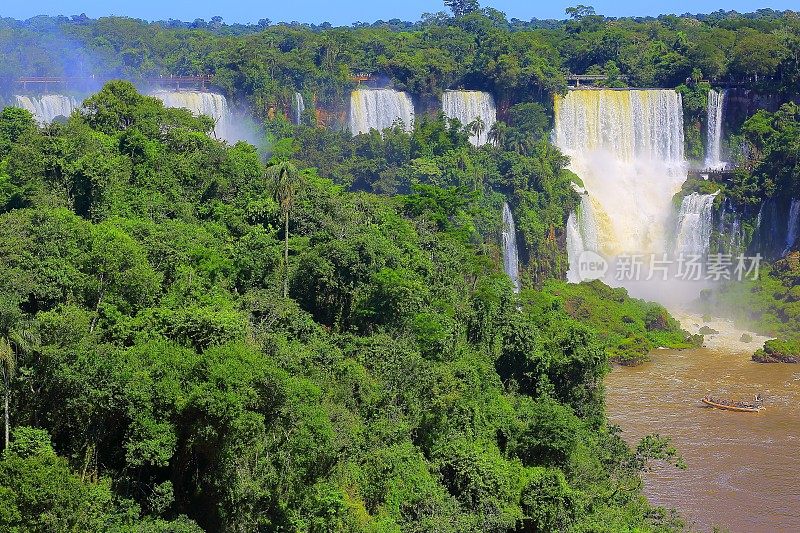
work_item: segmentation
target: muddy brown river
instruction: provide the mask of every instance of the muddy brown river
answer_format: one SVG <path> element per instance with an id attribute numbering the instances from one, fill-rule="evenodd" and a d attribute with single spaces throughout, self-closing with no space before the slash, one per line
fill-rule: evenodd
<path id="1" fill-rule="evenodd" d="M 637 367 L 617 367 L 606 377 L 607 409 L 610 420 L 622 428 L 624 437 L 632 444 L 647 433 L 659 433 L 672 438 L 687 464 L 686 471 L 659 465 L 645 475 L 645 493 L 653 504 L 677 509 L 693 530 L 710 531 L 715 525 L 733 532 L 800 532 L 800 366 L 792 364 L 760 364 L 750 361 L 750 355 L 764 340 L 757 337 L 750 343 L 739 342 L 742 332 L 724 320 L 704 324 L 698 316 L 675 313 L 685 328 L 695 333 L 705 324 L 721 332 L 708 338 L 705 348 L 679 351 L 658 350 L 652 354 L 652 361 Z M 705 407 L 698 399 L 707 394 L 725 398 L 751 400 L 756 392 L 763 395 L 766 409 L 758 413 L 732 412 Z"/>

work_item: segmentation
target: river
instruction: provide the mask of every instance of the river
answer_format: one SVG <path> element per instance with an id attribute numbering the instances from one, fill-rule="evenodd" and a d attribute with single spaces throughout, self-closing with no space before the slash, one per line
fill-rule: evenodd
<path id="1" fill-rule="evenodd" d="M 750 361 L 751 354 L 765 339 L 755 336 L 750 344 L 740 340 L 742 332 L 728 322 L 717 320 L 705 324 L 697 315 L 675 314 L 685 328 L 695 334 L 704 324 L 721 332 L 707 338 L 704 348 L 688 350 L 656 350 L 651 361 L 636 367 L 615 367 L 606 380 L 608 417 L 622 428 L 624 438 L 632 445 L 645 434 L 656 433 L 671 437 L 688 465 L 686 471 L 659 465 L 645 475 L 645 493 L 653 504 L 677 509 L 693 529 L 708 532 L 716 525 L 732 532 L 800 532 L 800 461 L 797 456 L 800 442 L 800 364 L 761 364 Z M 755 393 L 762 393 L 766 408 L 761 413 L 735 413 L 706 407 L 698 401 L 704 395 L 750 400 Z"/>

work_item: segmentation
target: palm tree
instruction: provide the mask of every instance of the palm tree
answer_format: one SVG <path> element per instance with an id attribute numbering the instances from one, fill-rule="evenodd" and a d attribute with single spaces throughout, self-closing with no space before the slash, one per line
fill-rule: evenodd
<path id="1" fill-rule="evenodd" d="M 19 321 L 14 327 L 6 326 L 0 334 L 0 372 L 2 376 L 4 412 L 4 438 L 5 448 L 9 447 L 11 381 L 16 373 L 18 357 L 21 353 L 30 351 L 38 343 L 38 339 L 33 329 L 29 328 L 27 323 Z"/>
<path id="2" fill-rule="evenodd" d="M 4 337 L 0 339 L 0 371 L 2 371 L 4 398 L 4 436 L 5 450 L 9 445 L 10 423 L 10 382 L 14 375 L 16 370 L 16 355 L 9 340 Z"/>
<path id="3" fill-rule="evenodd" d="M 503 121 L 498 121 L 493 124 L 487 135 L 489 141 L 494 145 L 498 147 L 503 147 L 505 143 L 508 132 L 508 127 Z"/>
<path id="4" fill-rule="evenodd" d="M 296 167 L 291 163 L 287 161 L 283 161 L 272 165 L 267 168 L 267 176 L 273 183 L 273 197 L 279 203 L 284 219 L 284 275 L 283 294 L 284 298 L 288 298 L 288 274 L 289 276 L 288 255 L 289 225 L 289 215 L 293 205 L 300 179 L 299 173 Z"/>
<path id="5" fill-rule="evenodd" d="M 470 125 L 470 129 L 472 133 L 476 136 L 476 143 L 480 143 L 480 138 L 486 129 L 486 125 L 484 121 L 480 117 L 476 117 L 474 121 Z"/>

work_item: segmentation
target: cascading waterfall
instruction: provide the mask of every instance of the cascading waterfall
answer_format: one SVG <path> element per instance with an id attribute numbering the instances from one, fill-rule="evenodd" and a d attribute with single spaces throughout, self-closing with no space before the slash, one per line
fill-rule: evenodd
<path id="1" fill-rule="evenodd" d="M 305 110 L 305 106 L 303 96 L 300 92 L 295 92 L 294 97 L 295 124 L 300 126 L 302 119 L 302 115 Z"/>
<path id="2" fill-rule="evenodd" d="M 205 115 L 211 117 L 215 122 L 214 134 L 216 138 L 233 142 L 237 140 L 233 133 L 231 116 L 225 96 L 221 94 L 197 91 L 158 91 L 151 94 L 163 102 L 166 107 L 187 109 L 195 115 Z"/>
<path id="3" fill-rule="evenodd" d="M 731 203 L 729 199 L 725 198 L 722 203 L 718 216 L 717 239 L 716 243 L 718 251 L 721 253 L 737 254 L 741 252 L 744 240 L 743 230 L 741 224 L 738 213 Z"/>
<path id="4" fill-rule="evenodd" d="M 723 115 L 726 94 L 725 90 L 719 91 L 709 90 L 707 104 L 707 139 L 705 167 L 715 169 L 724 169 L 727 164 L 721 160 L 721 146 Z"/>
<path id="5" fill-rule="evenodd" d="M 34 97 L 23 95 L 15 95 L 16 105 L 31 112 L 38 123 L 45 125 L 52 123 L 55 118 L 60 116 L 69 117 L 74 110 L 78 108 L 78 102 L 73 98 L 68 96 L 56 94 L 49 94 L 38 97 Z"/>
<path id="6" fill-rule="evenodd" d="M 592 205 L 592 200 L 586 192 L 581 190 L 581 203 L 575 211 L 571 212 L 568 218 L 566 233 L 567 249 L 569 264 L 567 275 L 568 281 L 575 283 L 582 281 L 579 272 L 579 267 L 577 263 L 582 253 L 586 251 L 599 252 L 597 218 Z"/>
<path id="7" fill-rule="evenodd" d="M 790 221 L 788 224 L 787 219 L 781 216 L 786 213 L 779 208 L 779 202 L 774 198 L 770 198 L 761 203 L 757 217 L 756 227 L 750 247 L 767 257 L 773 258 L 781 256 L 787 247 L 788 234 Z"/>
<path id="8" fill-rule="evenodd" d="M 744 238 L 743 231 L 738 216 L 732 220 L 728 245 L 728 252 L 733 254 L 739 251 L 743 244 Z"/>
<path id="9" fill-rule="evenodd" d="M 350 126 L 351 133 L 355 135 L 368 132 L 373 129 L 381 131 L 392 126 L 399 119 L 406 131 L 412 131 L 414 123 L 414 110 L 412 98 L 407 93 L 390 89 L 357 89 L 351 93 Z"/>
<path id="10" fill-rule="evenodd" d="M 554 135 L 555 143 L 570 159 L 570 169 L 581 177 L 588 195 L 582 202 L 580 211 L 572 217 L 574 228 L 566 233 L 571 269 L 569 275 L 574 281 L 576 274 L 574 267 L 578 258 L 572 256 L 586 250 L 597 251 L 610 258 L 624 254 L 663 253 L 667 248 L 668 227 L 672 214 L 672 199 L 686 179 L 686 167 L 684 158 L 683 115 L 680 95 L 672 90 L 588 90 L 570 90 L 565 97 L 556 97 L 555 104 L 556 125 Z"/>
<path id="11" fill-rule="evenodd" d="M 789 210 L 786 242 L 786 246 L 782 254 L 784 256 L 789 253 L 797 240 L 800 229 L 800 199 L 792 199 Z"/>
<path id="12" fill-rule="evenodd" d="M 506 274 L 510 277 L 514 286 L 514 292 L 519 292 L 520 288 L 519 273 L 519 259 L 517 246 L 515 225 L 512 213 L 508 204 L 504 201 L 502 211 L 502 246 L 504 270 Z"/>
<path id="13" fill-rule="evenodd" d="M 478 91 L 449 90 L 444 92 L 442 100 L 442 108 L 446 117 L 457 119 L 464 125 L 470 125 L 479 118 L 481 122 L 480 131 L 473 131 L 469 139 L 474 146 L 481 146 L 489 141 L 489 133 L 496 121 L 496 109 L 494 99 L 490 93 Z"/>
<path id="14" fill-rule="evenodd" d="M 715 198 L 720 191 L 710 194 L 704 194 L 692 193 L 684 197 L 679 211 L 676 244 L 675 249 L 676 255 L 695 256 L 704 256 L 709 251 L 713 220 L 713 206 Z"/>

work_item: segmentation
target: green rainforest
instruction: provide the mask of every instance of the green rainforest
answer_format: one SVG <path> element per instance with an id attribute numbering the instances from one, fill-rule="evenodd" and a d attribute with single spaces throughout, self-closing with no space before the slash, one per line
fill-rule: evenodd
<path id="1" fill-rule="evenodd" d="M 227 25 L 221 19 L 153 22 L 125 18 L 37 17 L 24 21 L 0 18 L 0 168 L 0 361 L 4 432 L 0 457 L 0 531 L 16 532 L 107 531 L 111 532 L 282 531 L 424 532 L 683 531 L 687 522 L 676 512 L 651 505 L 642 494 L 642 473 L 653 465 L 681 470 L 685 463 L 668 435 L 653 434 L 627 444 L 606 416 L 604 380 L 613 363 L 636 364 L 657 348 L 697 348 L 704 340 L 685 331 L 665 308 L 598 281 L 568 284 L 568 221 L 582 201 L 581 180 L 553 139 L 554 101 L 567 95 L 572 73 L 595 77 L 594 87 L 675 88 L 682 97 L 686 158 L 701 159 L 706 149 L 706 95 L 719 83 L 744 84 L 756 103 L 727 118 L 723 149 L 736 167 L 716 193 L 710 251 L 722 250 L 725 218 L 736 212 L 744 249 L 763 251 L 766 261 L 760 279 L 727 284 L 700 294 L 706 313 L 727 305 L 732 317 L 774 337 L 763 350 L 800 355 L 800 243 L 773 243 L 761 220 L 770 205 L 783 221 L 800 184 L 800 15 L 775 11 L 612 19 L 583 6 L 567 9 L 566 20 L 521 21 L 470 0 L 450 0 L 443 11 L 410 23 L 395 20 L 341 27 L 292 24 Z M 244 135 L 223 139 L 213 118 L 168 105 L 150 90 L 154 79 L 196 79 L 224 99 Z M 416 111 L 412 126 L 397 120 L 382 131 L 352 132 L 351 93 L 364 83 L 411 94 Z M 440 100 L 452 88 L 493 94 L 497 121 L 463 123 L 440 112 Z M 21 83 L 48 77 L 79 82 L 49 88 L 78 104 L 66 115 L 44 122 L 14 96 L 41 91 Z M 507 274 L 504 205 L 513 216 L 520 286 Z M 673 202 L 690 193 L 714 193 L 707 180 L 689 178 Z"/>

